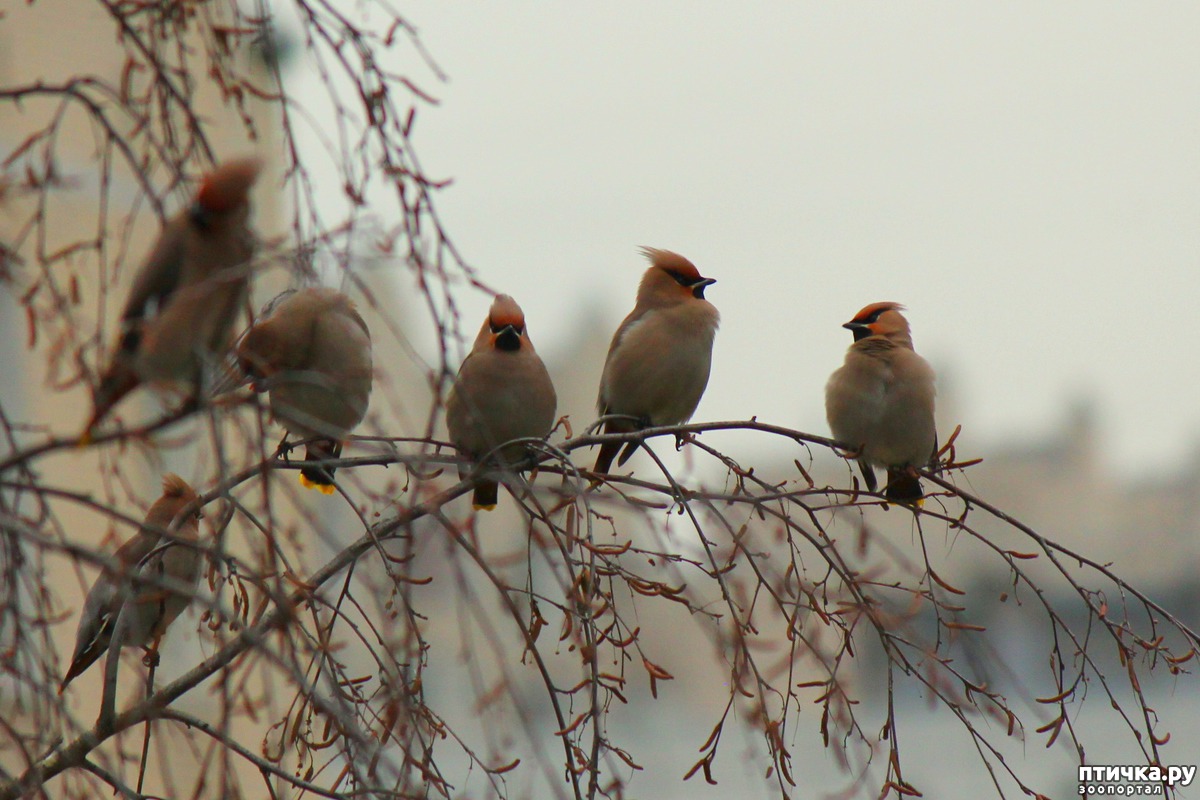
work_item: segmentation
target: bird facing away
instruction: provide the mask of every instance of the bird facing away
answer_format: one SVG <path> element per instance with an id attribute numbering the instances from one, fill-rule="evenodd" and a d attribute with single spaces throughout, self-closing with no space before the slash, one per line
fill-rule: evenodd
<path id="1" fill-rule="evenodd" d="M 922 485 L 910 468 L 932 466 L 936 460 L 937 438 L 934 419 L 935 375 L 928 363 L 914 351 L 908 322 L 900 312 L 903 306 L 892 302 L 877 302 L 862 309 L 845 327 L 855 335 L 842 366 L 831 375 L 826 387 L 826 415 L 834 438 L 855 450 L 868 491 L 875 491 L 876 483 L 873 465 L 885 468 L 889 474 L 884 496 L 897 502 L 914 503 L 923 497 Z"/>
<path id="2" fill-rule="evenodd" d="M 305 288 L 281 294 L 265 307 L 261 318 L 244 334 L 235 351 L 239 367 L 250 377 L 257 392 L 268 392 L 272 413 L 290 435 L 311 440 L 306 446 L 306 460 L 317 461 L 339 458 L 345 437 L 365 418 L 372 386 L 372 349 L 369 329 L 348 296 L 329 288 Z M 300 471 L 301 484 L 330 495 L 334 490 L 334 467 L 308 466 Z"/>
<path id="3" fill-rule="evenodd" d="M 450 440 L 459 451 L 477 462 L 486 457 L 502 469 L 516 469 L 530 457 L 528 444 L 514 444 L 495 450 L 500 446 L 518 439 L 534 438 L 545 439 L 555 422 L 557 398 L 550 376 L 528 337 L 523 312 L 513 298 L 507 295 L 497 295 L 470 353 L 461 365 L 446 404 L 446 418 Z M 474 490 L 474 508 L 490 510 L 498 503 L 498 483 L 494 478 L 483 477 Z M 464 465 L 459 471 L 462 476 L 469 474 L 470 468 Z"/>
<path id="4" fill-rule="evenodd" d="M 601 415 L 625 415 L 633 419 L 614 419 L 605 423 L 605 433 L 626 433 L 647 427 L 681 424 L 691 418 L 705 390 L 710 374 L 712 350 L 719 321 L 719 312 L 704 296 L 705 288 L 716 281 L 702 276 L 692 262 L 675 252 L 651 248 L 641 248 L 651 264 L 642 277 L 634 309 L 620 325 L 611 342 L 602 375 L 597 406 Z M 603 443 L 594 468 L 597 473 L 607 473 L 623 442 Z M 617 463 L 622 466 L 638 448 L 640 441 L 628 442 Z"/>
<path id="5" fill-rule="evenodd" d="M 196 398 L 206 365 L 217 362 L 227 350 L 231 326 L 247 291 L 254 240 L 248 222 L 250 208 L 248 194 L 262 166 L 258 159 L 241 159 L 224 163 L 204 177 L 192 203 L 169 219 L 135 278 L 121 317 L 120 340 L 94 392 L 94 410 L 81 440 L 86 445 L 94 429 L 118 401 L 140 384 L 183 387 Z"/>
<path id="6" fill-rule="evenodd" d="M 78 627 L 72 661 L 59 689 L 60 694 L 70 682 L 85 671 L 108 650 L 123 606 L 127 607 L 128 622 L 123 646 L 156 650 L 158 640 L 189 603 L 191 598 L 153 584 L 133 584 L 134 575 L 165 578 L 193 587 L 199 580 L 202 562 L 200 551 L 183 544 L 174 544 L 161 533 L 165 530 L 186 543 L 198 540 L 200 512 L 195 491 L 178 475 L 168 473 L 163 478 L 163 494 L 148 511 L 141 529 L 117 550 L 115 558 L 123 570 L 118 573 L 102 572 L 87 594 Z"/>

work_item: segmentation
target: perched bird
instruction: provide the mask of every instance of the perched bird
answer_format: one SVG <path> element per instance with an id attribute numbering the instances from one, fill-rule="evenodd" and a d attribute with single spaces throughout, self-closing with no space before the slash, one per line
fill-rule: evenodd
<path id="1" fill-rule="evenodd" d="M 530 456 L 526 444 L 510 445 L 497 451 L 497 447 L 517 439 L 546 437 L 554 424 L 557 398 L 550 376 L 527 335 L 523 311 L 509 295 L 497 295 L 470 353 L 461 365 L 446 404 L 446 419 L 451 441 L 458 450 L 477 462 L 486 457 L 502 469 L 515 469 Z M 498 485 L 495 479 L 483 478 L 474 490 L 474 508 L 490 510 L 497 504 Z M 459 472 L 465 476 L 470 468 L 463 466 Z"/>
<path id="2" fill-rule="evenodd" d="M 191 598 L 152 584 L 134 582 L 135 575 L 170 579 L 193 587 L 199 581 L 202 563 L 201 554 L 195 549 L 162 536 L 164 529 L 186 543 L 198 540 L 200 512 L 195 491 L 178 475 L 167 473 L 163 480 L 163 494 L 149 509 L 141 529 L 117 550 L 115 557 L 123 569 L 120 573 L 102 572 L 87 594 L 78 627 L 74 652 L 70 666 L 59 688 L 59 693 L 107 652 L 123 606 L 127 607 L 128 620 L 123 646 L 156 650 L 159 639 L 190 602 Z"/>
<path id="3" fill-rule="evenodd" d="M 691 419 L 709 380 L 713 344 L 719 323 L 719 311 L 704 298 L 704 289 L 716 280 L 702 277 L 691 261 L 673 252 L 651 248 L 641 248 L 651 264 L 641 279 L 634 309 L 621 324 L 611 342 L 601 380 L 597 409 L 601 415 L 625 415 L 633 418 L 606 421 L 605 433 L 632 432 L 646 427 L 681 424 Z M 602 444 L 594 471 L 606 474 L 623 443 Z M 623 466 L 641 443 L 635 441 L 627 443 L 617 463 Z"/>
<path id="4" fill-rule="evenodd" d="M 310 440 L 306 447 L 306 460 L 317 461 L 339 458 L 345 437 L 365 418 L 372 386 L 372 350 L 370 332 L 349 297 L 329 288 L 305 288 L 280 294 L 264 308 L 261 318 L 242 337 L 236 349 L 236 360 L 259 392 L 268 392 L 272 413 L 291 435 Z M 315 465 L 300 470 L 301 484 L 331 495 L 335 468 Z"/>
<path id="5" fill-rule="evenodd" d="M 934 419 L 935 375 L 928 363 L 914 351 L 908 322 L 900 312 L 904 306 L 889 301 L 868 305 L 844 326 L 855 335 L 842 366 L 831 375 L 826 388 L 826 417 L 835 439 L 854 449 L 869 492 L 876 490 L 875 465 L 885 468 L 889 474 L 884 496 L 899 502 L 914 503 L 923 496 L 921 484 L 910 468 L 930 466 L 936 460 L 937 438 Z"/>
<path id="6" fill-rule="evenodd" d="M 256 158 L 226 162 L 204 177 L 192 203 L 168 221 L 136 276 L 122 314 L 119 343 L 94 392 L 94 409 L 80 443 L 88 443 L 94 428 L 120 399 L 141 384 L 182 385 L 196 397 L 206 365 L 217 362 L 227 349 L 231 325 L 247 291 L 254 240 L 248 225 L 249 206 L 248 193 L 262 166 Z"/>

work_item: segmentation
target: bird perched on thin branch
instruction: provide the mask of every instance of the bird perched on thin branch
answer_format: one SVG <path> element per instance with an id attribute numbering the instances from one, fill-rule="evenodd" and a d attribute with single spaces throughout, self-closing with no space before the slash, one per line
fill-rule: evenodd
<path id="1" fill-rule="evenodd" d="M 218 362 L 228 348 L 230 329 L 247 291 L 255 239 L 247 223 L 250 210 L 248 194 L 262 166 L 258 159 L 238 159 L 222 164 L 204 177 L 192 203 L 169 220 L 137 274 L 122 314 L 119 343 L 94 392 L 94 409 L 80 442 L 88 443 L 95 427 L 124 396 L 142 383 L 164 386 L 182 386 L 195 400 L 202 384 L 205 369 Z"/>
<path id="2" fill-rule="evenodd" d="M 155 580 L 164 578 L 194 587 L 199 579 L 203 560 L 199 551 L 185 543 L 198 541 L 201 514 L 194 489 L 176 474 L 168 473 L 163 478 L 163 493 L 147 512 L 142 528 L 116 551 L 115 559 L 121 566 L 121 572 L 102 572 L 87 594 L 76 634 L 76 643 L 71 663 L 59 689 L 59 693 L 107 652 L 124 607 L 127 618 L 123 647 L 140 647 L 156 653 L 159 639 L 190 602 L 191 598 L 158 585 L 137 581 L 139 575 Z M 163 537 L 163 530 L 172 533 L 174 538 Z"/>
<path id="3" fill-rule="evenodd" d="M 630 432 L 653 426 L 682 424 L 691 418 L 705 390 L 710 374 L 712 350 L 719 321 L 719 311 L 704 297 L 704 290 L 716 280 L 702 276 L 692 262 L 675 252 L 651 248 L 641 248 L 651 264 L 642 277 L 634 310 L 625 318 L 612 339 L 602 375 L 597 407 L 601 415 L 624 415 L 632 419 L 612 419 L 605 423 L 605 433 Z M 607 473 L 623 442 L 603 443 L 594 468 L 597 473 Z M 617 464 L 623 466 L 642 442 L 634 441 L 625 444 Z"/>
<path id="4" fill-rule="evenodd" d="M 306 459 L 311 462 L 339 458 L 345 437 L 365 418 L 372 386 L 372 347 L 369 329 L 346 294 L 327 288 L 305 288 L 281 294 L 265 307 L 259 320 L 244 334 L 235 350 L 239 367 L 250 377 L 257 392 L 268 392 L 272 413 L 291 435 L 310 440 L 306 446 Z M 334 467 L 314 465 L 303 467 L 299 476 L 302 484 L 330 495 L 334 490 Z"/>
<path id="5" fill-rule="evenodd" d="M 935 375 L 929 364 L 914 351 L 908 322 L 900 312 L 904 306 L 892 302 L 877 302 L 862 309 L 845 327 L 855 335 L 842 366 L 831 375 L 826 388 L 827 419 L 835 439 L 854 449 L 868 490 L 876 491 L 875 465 L 885 468 L 889 474 L 884 496 L 897 502 L 916 503 L 924 496 L 921 484 L 912 468 L 931 466 L 936 461 L 937 439 L 934 419 Z"/>
<path id="6" fill-rule="evenodd" d="M 498 294 L 468 356 L 461 365 L 446 404 L 446 419 L 451 441 L 458 450 L 477 462 L 485 458 L 501 469 L 514 470 L 529 458 L 530 450 L 526 443 L 499 446 L 520 439 L 545 439 L 554 424 L 557 399 L 551 378 L 529 339 L 522 310 L 511 296 Z M 498 503 L 498 483 L 493 477 L 480 478 L 474 492 L 474 508 L 490 510 Z M 469 467 L 462 467 L 459 474 L 468 475 Z"/>

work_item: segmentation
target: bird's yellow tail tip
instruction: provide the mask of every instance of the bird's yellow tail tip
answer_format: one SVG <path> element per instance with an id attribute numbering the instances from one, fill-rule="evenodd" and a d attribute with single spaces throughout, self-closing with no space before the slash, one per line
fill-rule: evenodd
<path id="1" fill-rule="evenodd" d="M 326 495 L 332 495 L 335 491 L 335 486 L 331 483 L 319 483 L 311 480 L 302 473 L 299 478 L 300 483 L 307 489 L 315 489 Z"/>
<path id="2" fill-rule="evenodd" d="M 493 511 L 496 507 L 496 503 L 489 504 L 473 504 L 473 508 L 476 510 L 489 511 Z"/>
<path id="3" fill-rule="evenodd" d="M 923 509 L 925 502 L 925 497 L 915 499 L 907 500 L 889 499 L 884 501 L 884 508 L 894 505 L 904 506 L 916 509 Z"/>

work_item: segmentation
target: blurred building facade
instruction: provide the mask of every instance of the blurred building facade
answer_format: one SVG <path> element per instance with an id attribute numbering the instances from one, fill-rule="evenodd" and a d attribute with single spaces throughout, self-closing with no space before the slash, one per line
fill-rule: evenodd
<path id="1" fill-rule="evenodd" d="M 133 66 L 137 43 L 122 31 L 106 4 L 60 0 L 7 4 L 0 20 L 0 87 L 36 89 L 18 101 L 0 101 L 0 157 L 13 156 L 0 197 L 0 242 L 9 260 L 0 263 L 0 395 L 10 424 L 18 425 L 17 447 L 80 434 L 92 403 L 88 380 L 66 380 L 62 352 L 72 346 L 70 337 L 96 331 L 102 338 L 89 352 L 98 360 L 112 347 L 117 319 L 134 274 L 161 228 L 131 165 L 106 142 L 106 130 L 70 93 L 75 90 L 98 101 L 97 110 L 139 151 L 145 137 L 104 93 L 141 86 L 142 70 Z M 45 485 L 88 496 L 139 519 L 159 493 L 162 472 L 174 471 L 202 487 L 205 443 L 176 429 L 150 446 L 116 447 L 105 445 L 38 458 L 34 469 Z M 206 74 L 173 74 L 170 78 L 195 86 L 193 109 L 208 125 L 206 131 L 216 159 L 256 152 L 268 162 L 253 196 L 252 224 L 265 236 L 278 235 L 282 217 L 276 124 L 264 105 L 251 98 L 243 110 L 231 108 Z M 81 599 L 97 572 L 52 552 L 43 564 L 64 621 L 49 628 L 60 663 L 48 652 L 22 652 L 22 669 L 41 671 L 51 694 L 71 652 Z M 134 532 L 76 503 L 52 502 L 42 533 L 110 551 Z M 68 693 L 59 733 L 65 737 L 92 725 L 103 669 L 94 666 Z M 46 715 L 33 709 L 45 700 L 7 681 L 0 690 L 0 710 L 13 736 Z M 196 612 L 189 613 L 170 631 L 180 647 L 163 650 L 163 676 L 170 676 L 195 663 L 197 653 Z M 62 296 L 58 312 L 39 321 L 37 335 L 21 299 L 37 290 L 43 299 L 55 280 L 79 290 Z M 52 133 L 31 145 L 33 173 L 46 180 L 45 192 L 25 187 L 27 174 L 15 156 L 33 134 L 54 123 Z M 118 413 L 129 422 L 150 418 L 157 408 L 141 390 L 123 401 Z M 229 54 L 238 66 L 267 80 L 258 55 L 246 48 Z M 10 748 L 0 751 L 0 768 L 20 772 L 29 755 Z M 192 188 L 182 186 L 164 203 L 167 215 L 181 207 Z M 145 162 L 150 182 L 159 185 L 166 172 L 151 158 Z M 131 674 L 121 685 L 120 705 L 139 690 Z M 53 262 L 53 280 L 43 273 L 40 261 L 66 251 L 72 254 Z M 26 731 L 34 747 L 56 731 Z M 28 497 L 17 513 L 36 515 Z M 181 780 L 196 767 L 180 761 Z M 166 42 L 151 38 L 147 46 L 166 50 Z M 0 456 L 10 453 L 10 441 L 0 442 Z M 190 41 L 190 55 L 204 52 Z M 208 705 L 198 698 L 194 710 Z"/>

